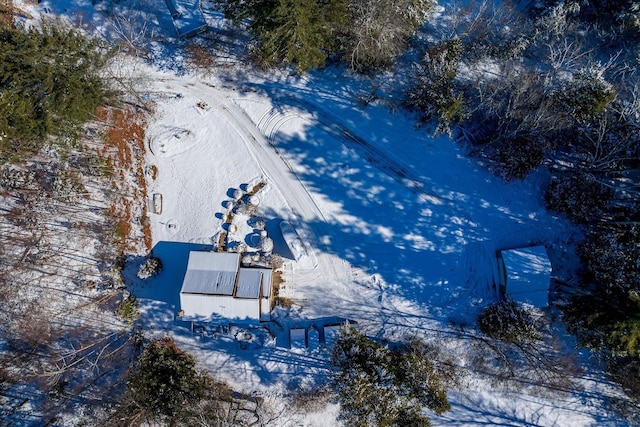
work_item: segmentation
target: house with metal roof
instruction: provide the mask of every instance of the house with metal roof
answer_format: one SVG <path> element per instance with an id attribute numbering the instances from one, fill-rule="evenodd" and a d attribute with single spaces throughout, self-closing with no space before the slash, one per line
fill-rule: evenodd
<path id="1" fill-rule="evenodd" d="M 499 279 L 499 287 L 502 294 L 507 296 L 517 302 L 528 304 L 540 308 L 548 306 L 552 268 L 545 246 L 528 247 L 497 251 Z"/>
<path id="2" fill-rule="evenodd" d="M 189 256 L 186 272 L 180 293 L 180 301 L 183 320 L 195 320 L 206 321 L 219 317 L 236 320 L 270 320 L 272 270 L 264 268 L 242 268 L 240 262 L 240 253 L 227 253 L 192 251 Z"/>

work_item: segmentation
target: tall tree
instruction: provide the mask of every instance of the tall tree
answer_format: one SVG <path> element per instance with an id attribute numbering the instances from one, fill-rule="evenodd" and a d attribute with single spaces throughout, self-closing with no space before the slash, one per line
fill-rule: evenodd
<path id="1" fill-rule="evenodd" d="M 100 75 L 101 68 L 105 65 L 108 55 L 102 44 L 96 40 L 89 40 L 75 30 L 67 30 L 57 26 L 45 26 L 41 31 L 6 28 L 0 29 L 0 130 L 0 152 L 3 156 L 9 153 L 37 149 L 49 135 L 68 137 L 77 129 L 78 125 L 89 119 L 94 113 L 97 106 L 104 102 L 107 95 L 107 89 Z"/>
<path id="2" fill-rule="evenodd" d="M 259 60 L 267 65 L 293 65 L 299 74 L 315 67 L 323 66 L 327 57 L 337 46 L 337 35 L 346 16 L 346 8 L 344 0 L 231 0 L 226 7 L 226 14 L 237 21 L 249 19 L 248 29 L 254 42 L 254 52 Z"/>
<path id="3" fill-rule="evenodd" d="M 359 71 L 365 71 L 390 65 L 396 57 L 404 51 L 411 36 L 419 25 L 424 22 L 435 3 L 429 0 L 403 0 L 390 2 L 386 0 L 349 0 L 349 7 L 352 21 L 345 39 L 346 59 L 352 69 Z"/>
<path id="4" fill-rule="evenodd" d="M 336 369 L 334 382 L 341 406 L 341 417 L 347 425 L 361 427 L 398 425 L 431 426 L 429 418 L 422 413 L 423 406 L 439 414 L 451 409 L 445 390 L 423 343 L 416 339 L 410 340 L 401 348 L 393 350 L 367 338 L 346 324 L 342 329 L 333 350 L 332 363 Z"/>
<path id="5" fill-rule="evenodd" d="M 315 0 L 279 0 L 278 4 L 273 13 L 274 29 L 262 35 L 260 51 L 266 61 L 275 64 L 294 65 L 297 71 L 301 72 L 313 68 L 322 66 L 326 58 L 326 53 L 322 48 L 329 44 L 330 31 L 325 24 L 319 7 Z"/>

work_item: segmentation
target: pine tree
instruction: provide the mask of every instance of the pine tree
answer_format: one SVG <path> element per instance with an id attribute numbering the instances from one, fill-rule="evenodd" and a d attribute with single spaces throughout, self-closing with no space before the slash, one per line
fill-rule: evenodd
<path id="1" fill-rule="evenodd" d="M 263 35 L 260 50 L 264 58 L 270 63 L 288 65 L 294 65 L 298 72 L 303 72 L 312 68 L 323 66 L 326 56 L 323 47 L 328 44 L 330 33 L 328 28 L 324 24 L 320 9 L 314 0 L 279 0 L 279 3 L 273 13 L 275 28 Z"/>
<path id="2" fill-rule="evenodd" d="M 346 324 L 343 328 L 333 350 L 332 363 L 335 368 L 334 384 L 341 406 L 341 419 L 349 426 L 411 425 L 416 426 L 430 426 L 430 419 L 422 413 L 423 406 L 439 414 L 451 409 L 446 394 L 435 371 L 433 363 L 419 340 L 413 340 L 395 350 L 389 348 L 369 339 Z"/>
<path id="3" fill-rule="evenodd" d="M 313 68 L 323 66 L 329 54 L 337 49 L 338 37 L 346 21 L 346 6 L 344 0 L 231 0 L 225 8 L 227 16 L 237 21 L 250 19 L 249 31 L 252 36 L 256 55 L 261 62 L 269 66 L 292 65 L 299 74 Z"/>
<path id="4" fill-rule="evenodd" d="M 108 56 L 100 41 L 87 39 L 77 31 L 64 29 L 57 26 L 45 26 L 41 31 L 6 28 L 0 29 L 0 124 L 4 132 L 0 135 L 0 152 L 4 156 L 37 150 L 50 135 L 55 136 L 74 137 L 80 124 L 92 117 L 98 105 L 104 102 L 108 94 L 106 87 L 100 75 L 101 68 L 105 65 Z"/>
<path id="5" fill-rule="evenodd" d="M 201 400 L 205 394 L 206 379 L 195 368 L 195 361 L 193 357 L 179 349 L 169 337 L 148 343 L 138 361 L 136 371 L 129 382 L 128 389 L 134 407 L 140 408 L 149 414 L 158 417 L 164 416 L 173 419 L 189 409 L 189 405 L 193 405 Z"/>

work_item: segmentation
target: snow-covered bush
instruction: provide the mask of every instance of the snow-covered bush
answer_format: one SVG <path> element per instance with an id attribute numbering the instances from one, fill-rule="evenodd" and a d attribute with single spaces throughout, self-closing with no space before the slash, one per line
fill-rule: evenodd
<path id="1" fill-rule="evenodd" d="M 456 23 L 456 33 L 463 39 L 465 47 L 465 57 L 472 62 L 483 61 L 488 58 L 502 60 L 508 60 L 520 57 L 530 45 L 535 33 L 535 28 L 531 19 L 526 19 L 525 15 L 516 10 L 513 2 L 494 1 L 472 2 L 465 7 L 458 10 L 453 18 Z"/>
<path id="2" fill-rule="evenodd" d="M 478 323 L 481 331 L 492 338 L 513 343 L 529 343 L 541 340 L 541 335 L 539 331 L 537 322 L 528 309 L 509 299 L 505 299 L 496 304 L 489 305 L 478 317 Z"/>
<path id="3" fill-rule="evenodd" d="M 260 239 L 259 246 L 259 250 L 260 250 L 265 253 L 270 253 L 273 251 L 274 247 L 274 243 L 272 239 L 268 237 L 263 237 Z"/>
<path id="4" fill-rule="evenodd" d="M 597 24 L 607 28 L 615 35 L 619 35 L 626 31 L 637 34 L 640 32 L 640 1 L 636 0 L 600 0 L 587 2 L 586 3 L 584 18 L 590 22 L 595 21 Z"/>
<path id="5" fill-rule="evenodd" d="M 228 252 L 235 253 L 245 253 L 247 250 L 247 244 L 243 242 L 237 241 L 230 241 L 232 242 L 228 242 L 227 246 Z"/>
<path id="6" fill-rule="evenodd" d="M 234 213 L 240 215 L 252 216 L 256 214 L 257 212 L 258 207 L 254 205 L 248 204 L 244 204 L 244 203 L 236 206 L 233 210 Z"/>
<path id="7" fill-rule="evenodd" d="M 564 1 L 544 10 L 544 12 L 540 15 L 536 21 L 536 33 L 537 37 L 545 41 L 562 35 L 567 33 L 570 22 L 570 18 L 578 12 L 580 8 L 578 3 L 574 1 L 563 2 Z"/>
<path id="8" fill-rule="evenodd" d="M 456 76 L 458 64 L 462 55 L 463 47 L 461 39 L 455 38 L 441 43 L 426 52 L 421 62 L 413 68 L 411 86 L 406 95 L 408 105 L 419 112 L 422 121 L 437 120 L 437 132 L 450 132 L 453 125 L 466 117 L 464 109 L 464 101 L 462 93 L 456 90 L 454 80 Z"/>
<path id="9" fill-rule="evenodd" d="M 424 23 L 436 4 L 433 0 L 398 0 L 391 2 L 384 0 L 348 0 L 348 6 L 351 17 L 351 21 L 347 27 L 344 39 L 345 49 L 345 60 L 351 68 L 359 72 L 364 72 L 384 68 L 392 64 L 394 59 L 405 50 L 409 39 L 416 29 Z"/>
<path id="10" fill-rule="evenodd" d="M 252 226 L 257 230 L 264 230 L 266 226 L 266 223 L 264 219 L 260 218 L 255 218 L 252 222 Z"/>
<path id="11" fill-rule="evenodd" d="M 159 273 L 162 267 L 162 264 L 160 259 L 152 256 L 145 261 L 140 267 L 136 276 L 141 279 L 147 279 L 154 276 Z"/>
<path id="12" fill-rule="evenodd" d="M 293 393 L 292 400 L 293 407 L 295 408 L 296 412 L 307 413 L 314 412 L 321 413 L 322 410 L 326 408 L 327 404 L 331 401 L 333 394 L 332 390 L 327 386 L 321 386 L 323 387 L 305 388 L 296 388 Z"/>
<path id="13" fill-rule="evenodd" d="M 129 324 L 133 324 L 139 317 L 138 302 L 136 297 L 125 291 L 123 293 L 123 299 L 116 310 L 116 314 Z"/>

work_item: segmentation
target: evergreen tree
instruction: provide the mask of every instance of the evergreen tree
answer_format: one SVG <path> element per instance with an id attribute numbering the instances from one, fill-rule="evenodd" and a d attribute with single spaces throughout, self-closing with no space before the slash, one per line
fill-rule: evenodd
<path id="1" fill-rule="evenodd" d="M 330 33 L 328 27 L 324 24 L 320 9 L 314 0 L 279 0 L 278 4 L 273 13 L 273 21 L 276 27 L 262 35 L 260 49 L 263 59 L 272 64 L 294 65 L 298 72 L 303 72 L 309 69 L 322 66 L 326 58 L 326 54 L 323 50 L 324 46 L 329 44 Z"/>
<path id="2" fill-rule="evenodd" d="M 130 411 L 142 410 L 145 414 L 145 418 L 166 417 L 171 420 L 177 420 L 181 414 L 185 413 L 189 410 L 189 406 L 197 403 L 205 396 L 206 386 L 206 378 L 196 371 L 193 357 L 179 349 L 169 337 L 159 340 L 155 340 L 146 345 L 137 363 L 136 369 L 128 385 L 128 391 L 130 398 Z"/>
<path id="3" fill-rule="evenodd" d="M 45 26 L 42 31 L 5 28 L 0 29 L 0 129 L 0 153 L 5 157 L 12 154 L 36 150 L 43 144 L 48 136 L 58 136 L 73 137 L 81 124 L 92 117 L 98 105 L 104 102 L 107 96 L 107 89 L 99 73 L 108 58 L 103 45 L 98 40 L 89 40 L 75 30 L 66 30 L 57 26 Z"/>
<path id="4" fill-rule="evenodd" d="M 250 23 L 248 28 L 254 43 L 254 53 L 263 64 L 270 65 L 293 65 L 298 73 L 302 73 L 312 68 L 323 66 L 329 54 L 338 47 L 337 37 L 343 26 L 347 15 L 344 0 L 232 0 L 225 6 L 226 15 L 238 22 L 249 19 Z"/>
<path id="5" fill-rule="evenodd" d="M 413 340 L 396 350 L 391 350 L 387 347 L 369 339 L 350 326 L 344 325 L 333 351 L 332 363 L 336 369 L 334 383 L 341 406 L 341 419 L 349 426 L 430 426 L 429 418 L 422 413 L 423 406 L 440 414 L 450 409 L 446 394 L 434 369 L 433 362 L 427 357 L 423 344 L 418 340 Z"/>
<path id="6" fill-rule="evenodd" d="M 237 425 L 241 424 L 240 410 L 232 407 L 233 398 L 232 391 L 226 384 L 219 382 L 204 372 L 197 370 L 195 359 L 177 346 L 170 337 L 150 341 L 144 348 L 138 359 L 133 363 L 126 390 L 116 403 L 115 410 L 101 425 L 129 427 L 142 425 L 185 426 L 216 426 Z"/>

